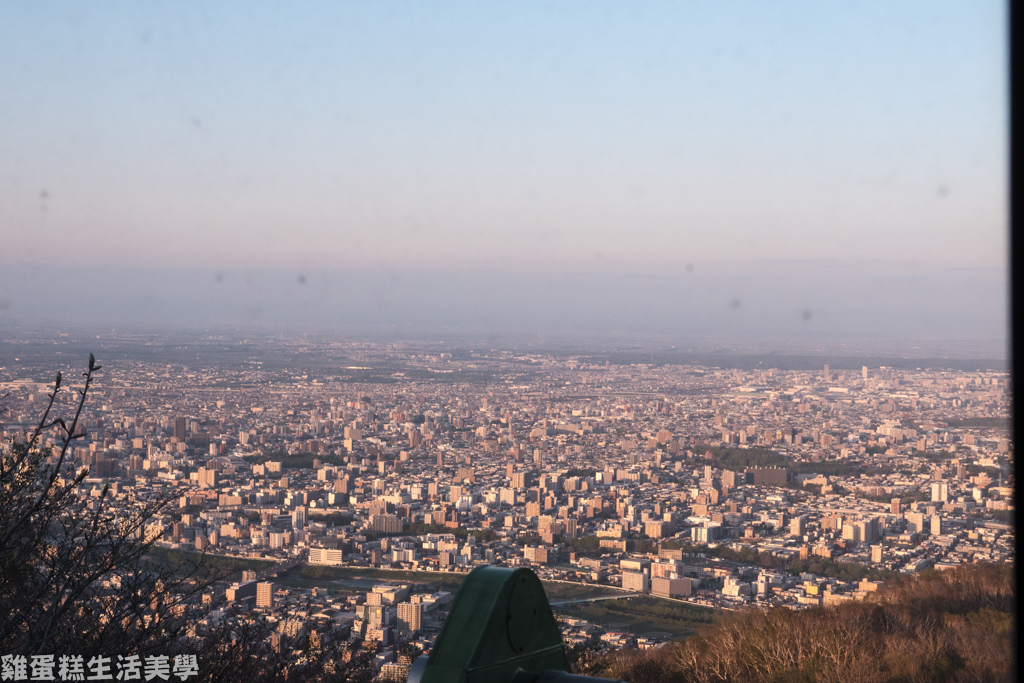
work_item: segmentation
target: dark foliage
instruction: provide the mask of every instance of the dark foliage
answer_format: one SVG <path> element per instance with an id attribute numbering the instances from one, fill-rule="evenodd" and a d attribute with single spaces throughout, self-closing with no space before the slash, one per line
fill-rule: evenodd
<path id="1" fill-rule="evenodd" d="M 215 612 L 200 599 L 213 583 L 234 571 L 202 557 L 171 563 L 149 558 L 161 529 L 153 523 L 170 498 L 145 499 L 121 492 L 115 502 L 109 486 L 92 490 L 86 485 L 87 469 L 74 466 L 72 445 L 84 436 L 79 427 L 88 393 L 99 367 L 91 355 L 82 387 L 76 391 L 70 420 L 54 416 L 61 407 L 62 376 L 58 373 L 47 407 L 32 434 L 0 451 L 0 652 L 14 656 L 71 655 L 91 657 L 196 655 L 200 676 L 188 680 L 259 683 L 283 680 L 332 681 L 369 681 L 372 677 L 371 654 L 339 633 L 323 626 L 318 634 L 304 626 L 284 635 L 266 619 L 228 610 Z"/>
<path id="2" fill-rule="evenodd" d="M 687 640 L 671 644 L 652 652 L 620 654 L 604 664 L 600 673 L 627 681 L 736 682 L 834 681 L 838 683 L 933 681 L 955 683 L 971 681 L 1011 681 L 1015 679 L 1015 600 L 1013 569 L 1005 565 L 975 565 L 896 580 L 865 601 L 803 611 L 785 609 L 740 613 L 717 622 Z"/>

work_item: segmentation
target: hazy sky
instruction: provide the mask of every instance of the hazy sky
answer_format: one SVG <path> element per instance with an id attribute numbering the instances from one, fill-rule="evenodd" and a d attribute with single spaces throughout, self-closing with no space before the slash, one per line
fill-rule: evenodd
<path id="1" fill-rule="evenodd" d="M 63 259 L 70 270 L 82 265 L 300 272 L 433 270 L 526 273 L 674 274 L 741 263 L 770 274 L 780 259 L 843 264 L 860 272 L 921 271 L 931 278 L 951 268 L 982 269 L 1002 284 L 1007 262 L 1007 28 L 1003 1 L 923 2 L 617 2 L 109 3 L 3 2 L 0 10 L 0 265 L 24 267 Z M 8 283 L 8 302 L 22 298 Z"/>

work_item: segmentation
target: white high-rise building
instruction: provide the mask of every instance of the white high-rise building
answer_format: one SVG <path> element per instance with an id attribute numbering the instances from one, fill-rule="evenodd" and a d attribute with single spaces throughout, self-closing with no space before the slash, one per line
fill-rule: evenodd
<path id="1" fill-rule="evenodd" d="M 291 515 L 293 529 L 303 529 L 306 524 L 307 512 L 305 506 L 300 506 L 293 511 Z"/>
<path id="2" fill-rule="evenodd" d="M 256 591 L 256 606 L 268 608 L 273 606 L 273 585 L 269 582 L 261 582 L 257 584 Z"/>
<path id="3" fill-rule="evenodd" d="M 423 607 L 423 603 L 401 603 L 397 605 L 397 618 L 399 630 L 404 633 L 413 633 L 421 630 Z"/>
<path id="4" fill-rule="evenodd" d="M 312 565 L 318 565 L 341 566 L 343 563 L 343 551 L 339 549 L 317 548 L 310 548 L 308 558 L 308 563 Z"/>

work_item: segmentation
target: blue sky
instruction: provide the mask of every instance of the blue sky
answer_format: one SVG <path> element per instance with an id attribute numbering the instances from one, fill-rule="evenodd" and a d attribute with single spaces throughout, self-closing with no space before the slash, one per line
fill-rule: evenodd
<path id="1" fill-rule="evenodd" d="M 161 259 L 192 266 L 212 263 L 306 266 L 446 257 L 463 266 L 494 262 L 505 267 L 632 268 L 657 261 L 668 267 L 696 259 L 834 258 L 890 255 L 991 266 L 1004 260 L 1006 159 L 1005 10 L 1001 2 L 950 3 L 287 3 L 4 3 L 0 17 L 0 216 L 20 253 L 47 235 L 58 239 L 89 238 L 111 262 Z"/>
<path id="2" fill-rule="evenodd" d="M 99 266 L 306 271 L 409 269 L 525 273 L 680 273 L 685 267 L 775 269 L 777 261 L 843 263 L 863 271 L 941 272 L 953 268 L 983 269 L 1004 278 L 1007 259 L 1007 96 L 1005 4 L 991 1 L 937 2 L 905 2 L 127 3 L 5 2 L 0 12 L 0 265 L 46 263 L 67 247 Z"/>

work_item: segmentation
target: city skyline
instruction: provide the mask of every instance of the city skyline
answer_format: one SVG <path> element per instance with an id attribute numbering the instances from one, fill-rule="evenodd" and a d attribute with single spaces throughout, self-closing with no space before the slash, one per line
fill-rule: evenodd
<path id="1" fill-rule="evenodd" d="M 255 339 L 181 334 L 170 337 L 123 335 L 118 341 L 75 338 L 4 340 L 3 352 L 15 352 L 15 365 L 0 365 L 2 456 L 30 439 L 70 470 L 81 470 L 80 491 L 102 517 L 137 501 L 164 500 L 140 530 L 157 565 L 210 556 L 226 571 L 191 597 L 198 635 L 224 619 L 237 623 L 267 617 L 279 625 L 268 638 L 271 647 L 303 634 L 359 644 L 384 679 L 405 681 L 412 659 L 406 645 L 427 653 L 440 647 L 441 627 L 457 609 L 456 593 L 474 567 L 529 568 L 541 581 L 566 645 L 584 645 L 611 654 L 706 634 L 716 609 L 767 615 L 831 606 L 839 620 L 860 602 L 872 603 L 930 568 L 944 578 L 1005 572 L 1015 564 L 1014 473 L 1010 377 L 1004 368 L 866 361 L 765 358 L 754 366 L 680 359 L 668 363 L 636 356 L 459 348 L 440 342 L 371 343 L 322 338 Z M 97 347 L 99 367 L 89 355 L 89 401 L 68 433 L 82 431 L 74 442 L 61 441 L 58 422 L 35 428 L 56 368 L 73 377 L 82 342 Z M 975 647 L 961 650 L 968 669 L 1000 665 Z M 55 411 L 66 413 L 86 390 L 57 400 Z M 982 630 L 979 637 L 996 646 L 1001 635 Z M 907 639 L 900 641 L 901 664 L 908 656 Z"/>
<path id="2" fill-rule="evenodd" d="M 817 3 L 806 0 L 710 2 L 352 2 L 82 3 L 51 0 L 0 4 L 0 662 L 4 680 L 73 678 L 80 673 L 228 680 L 405 681 L 413 670 L 455 675 L 447 641 L 465 640 L 467 608 L 487 622 L 471 670 L 530 677 L 528 662 L 626 681 L 756 677 L 896 680 L 947 677 L 1014 680 L 1015 459 L 1009 298 L 1009 5 L 1005 0 Z M 482 585 L 507 580 L 489 616 Z"/>

